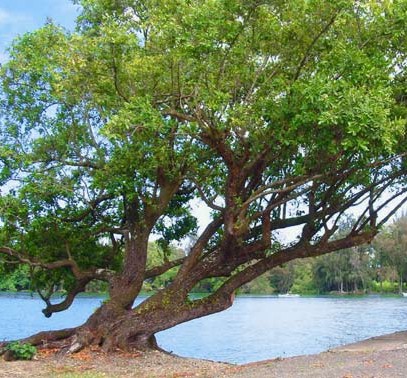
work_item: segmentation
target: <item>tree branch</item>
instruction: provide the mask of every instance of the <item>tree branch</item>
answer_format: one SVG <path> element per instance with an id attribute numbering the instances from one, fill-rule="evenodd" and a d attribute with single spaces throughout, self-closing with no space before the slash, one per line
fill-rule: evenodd
<path id="1" fill-rule="evenodd" d="M 77 295 L 78 294 L 85 291 L 87 285 L 92 279 L 92 277 L 88 277 L 77 281 L 75 287 L 70 291 L 68 293 L 63 301 L 59 303 L 55 304 L 51 303 L 49 298 L 42 298 L 45 302 L 47 306 L 42 311 L 46 318 L 51 317 L 53 313 L 60 312 L 65 310 L 69 308 L 72 304 Z"/>
<path id="2" fill-rule="evenodd" d="M 313 245 L 301 242 L 292 247 L 280 251 L 253 264 L 234 275 L 223 284 L 213 295 L 231 295 L 236 289 L 252 280 L 269 270 L 275 267 L 288 262 L 294 259 L 300 258 L 315 257 L 335 251 L 361 245 L 370 242 L 376 234 L 378 230 L 369 230 L 356 235 L 351 234 L 341 239 L 328 242 L 322 237 L 323 242 Z"/>
<path id="3" fill-rule="evenodd" d="M 186 258 L 184 257 L 183 257 L 178 259 L 166 262 L 166 263 L 160 266 L 157 266 L 150 269 L 146 270 L 144 278 L 145 279 L 153 278 L 159 276 L 163 274 L 172 268 L 173 268 L 180 265 L 184 262 Z"/>
<path id="4" fill-rule="evenodd" d="M 49 263 L 40 262 L 14 250 L 8 247 L 2 246 L 0 249 L 0 253 L 7 255 L 11 257 L 15 258 L 22 263 L 26 264 L 33 267 L 40 267 L 48 270 L 52 270 L 61 268 L 65 267 L 70 268 L 72 272 L 77 279 L 83 278 L 86 273 L 82 272 L 77 264 L 74 260 L 68 259 L 61 260 Z"/>
<path id="5" fill-rule="evenodd" d="M 303 68 L 307 62 L 310 56 L 311 51 L 319 39 L 328 31 L 331 26 L 335 21 L 339 13 L 339 12 L 333 15 L 329 21 L 323 28 L 314 38 L 311 43 L 307 48 L 304 55 L 297 68 L 293 81 L 295 81 L 298 79 Z"/>
<path id="6" fill-rule="evenodd" d="M 91 201 L 89 201 L 89 208 L 84 210 L 79 214 L 75 216 L 71 217 L 65 217 L 61 218 L 61 221 L 66 222 L 70 222 L 70 223 L 74 222 L 78 222 L 84 219 L 95 210 L 96 207 L 103 202 L 110 199 L 112 199 L 115 197 L 111 194 L 106 194 L 99 197 L 98 197 Z"/>
<path id="7" fill-rule="evenodd" d="M 169 116 L 174 118 L 182 122 L 196 122 L 199 120 L 194 117 L 178 111 L 174 109 L 168 109 L 162 112 L 163 117 L 164 116 Z"/>
<path id="8" fill-rule="evenodd" d="M 196 188 L 201 198 L 208 207 L 214 210 L 222 212 L 223 210 L 224 212 L 224 208 L 215 204 L 212 199 L 207 198 L 207 197 L 202 189 L 199 184 L 194 181 L 195 188 Z"/>

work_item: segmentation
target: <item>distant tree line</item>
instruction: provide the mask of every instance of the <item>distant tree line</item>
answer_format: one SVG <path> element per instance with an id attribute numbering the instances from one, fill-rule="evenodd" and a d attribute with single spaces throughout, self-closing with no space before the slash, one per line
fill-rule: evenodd
<path id="1" fill-rule="evenodd" d="M 360 246 L 335 252 L 315 258 L 292 261 L 287 264 L 277 267 L 241 288 L 239 293 L 252 294 L 292 293 L 305 294 L 348 293 L 394 293 L 407 291 L 407 214 L 403 214 L 379 234 L 371 245 Z M 0 265 L 0 291 L 12 291 L 35 290 L 36 282 L 31 279 L 32 270 L 26 266 L 22 265 L 15 267 L 8 265 Z M 181 249 L 166 245 L 159 241 L 150 243 L 150 248 L 148 267 L 152 268 L 169 258 L 173 259 L 183 257 L 184 253 Z M 177 268 L 173 268 L 157 278 L 146 280 L 144 284 L 144 292 L 152 292 L 167 286 L 175 276 Z M 221 283 L 217 278 L 203 280 L 193 291 L 199 293 L 206 293 L 213 292 Z M 89 292 L 103 292 L 107 289 L 105 283 L 96 281 L 87 287 Z M 352 220 L 347 224 L 340 225 L 343 229 L 351 227 Z M 61 287 L 62 291 L 64 287 L 63 281 Z"/>
<path id="2" fill-rule="evenodd" d="M 246 293 L 260 292 L 271 293 L 284 293 L 288 292 L 304 294 L 345 293 L 366 293 L 370 292 L 389 293 L 400 293 L 407 289 L 405 283 L 407 279 L 407 214 L 404 214 L 383 230 L 370 245 L 361 246 L 342 250 L 313 259 L 306 259 L 292 262 L 276 268 L 254 281 L 243 287 L 242 291 Z M 351 227 L 351 222 L 343 227 Z"/>

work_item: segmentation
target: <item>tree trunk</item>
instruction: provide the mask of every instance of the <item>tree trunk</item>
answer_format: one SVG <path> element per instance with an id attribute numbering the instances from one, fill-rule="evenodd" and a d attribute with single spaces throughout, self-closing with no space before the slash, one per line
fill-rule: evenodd
<path id="1" fill-rule="evenodd" d="M 129 351 L 151 349 L 159 349 L 155 337 L 156 333 L 187 321 L 224 310 L 231 306 L 235 295 L 213 294 L 206 298 L 193 301 L 177 297 L 175 292 L 166 289 L 150 297 L 133 309 L 125 309 L 113 301 L 106 301 L 81 327 L 59 331 L 42 332 L 21 341 L 33 344 L 40 348 L 60 348 L 62 353 L 75 353 L 88 346 L 97 346 L 108 352 L 120 351 Z"/>

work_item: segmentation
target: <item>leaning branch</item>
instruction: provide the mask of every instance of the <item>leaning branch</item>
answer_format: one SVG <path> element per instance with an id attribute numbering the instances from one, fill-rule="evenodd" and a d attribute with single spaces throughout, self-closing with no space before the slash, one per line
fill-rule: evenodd
<path id="1" fill-rule="evenodd" d="M 252 280 L 269 270 L 275 267 L 288 262 L 294 259 L 320 256 L 331 252 L 356 246 L 368 243 L 372 240 L 377 233 L 377 229 L 371 229 L 356 235 L 350 234 L 343 238 L 329 242 L 323 237 L 321 242 L 315 245 L 301 242 L 292 247 L 280 251 L 253 264 L 234 275 L 223 284 L 212 296 L 223 295 L 231 295 L 236 289 Z"/>

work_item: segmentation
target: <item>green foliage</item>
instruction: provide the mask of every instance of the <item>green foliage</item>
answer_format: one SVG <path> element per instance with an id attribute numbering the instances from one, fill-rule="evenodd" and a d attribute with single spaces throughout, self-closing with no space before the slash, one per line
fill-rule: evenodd
<path id="1" fill-rule="evenodd" d="M 197 223 L 191 208 L 200 197 L 213 209 L 212 218 L 221 217 L 224 223 L 205 242 L 200 255 L 187 271 L 201 265 L 201 271 L 190 275 L 201 281 L 188 283 L 197 290 L 212 291 L 218 289 L 225 278 L 212 278 L 252 269 L 254 277 L 260 262 L 268 263 L 289 245 L 271 240 L 282 229 L 301 225 L 304 251 L 291 254 L 295 257 L 312 250 L 323 253 L 322 245 L 332 239 L 327 230 L 346 214 L 346 210 L 368 198 L 376 200 L 390 187 L 401 196 L 405 186 L 406 158 L 398 156 L 407 150 L 405 87 L 406 38 L 407 22 L 405 1 L 321 1 L 168 0 L 146 1 L 75 0 L 83 7 L 75 32 L 69 33 L 51 22 L 18 38 L 10 48 L 10 61 L 0 67 L 0 246 L 16 251 L 11 258 L 3 248 L 1 270 L 13 263 L 31 260 L 31 289 L 51 292 L 55 288 L 74 289 L 79 280 L 88 275 L 112 281 L 112 276 L 130 285 L 144 277 L 139 273 L 184 255 L 171 244 L 197 235 Z M 349 249 L 311 262 L 284 265 L 245 287 L 250 291 L 301 292 L 367 290 L 372 278 L 370 249 Z M 387 241 L 378 248 L 376 269 L 395 265 L 401 284 L 407 268 L 401 252 Z M 0 289 L 26 288 L 26 271 L 16 269 L 0 279 Z M 145 283 L 145 288 L 151 290 L 167 287 L 173 281 L 178 268 L 174 268 Z M 359 219 L 359 233 L 373 227 L 378 204 L 370 204 L 370 220 Z M 157 243 L 147 245 L 151 232 L 159 236 Z M 45 268 L 55 261 L 68 263 L 61 267 Z M 295 250 L 297 239 L 288 246 Z"/>
<path id="2" fill-rule="evenodd" d="M 247 284 L 243 286 L 239 289 L 238 293 L 247 294 L 273 294 L 276 290 L 270 283 L 269 273 L 266 273 Z"/>
<path id="3" fill-rule="evenodd" d="M 392 267 L 398 277 L 399 283 L 399 292 L 402 291 L 403 280 L 407 279 L 407 216 L 404 214 L 387 227 L 374 242 L 374 247 L 376 251 L 376 262 L 379 278 L 382 280 L 386 279 L 385 274 L 385 267 Z"/>
<path id="4" fill-rule="evenodd" d="M 184 257 L 184 253 L 182 250 L 170 245 L 165 245 L 163 248 L 159 242 L 150 242 L 148 246 L 149 253 L 148 254 L 147 269 L 159 266 L 164 262 L 170 260 L 179 258 Z M 161 289 L 169 285 L 173 280 L 179 268 L 174 267 L 163 274 L 154 278 L 146 280 L 143 285 L 143 291 L 147 292 L 154 291 Z"/>
<path id="5" fill-rule="evenodd" d="M 371 288 L 372 292 L 379 293 L 393 294 L 399 291 L 398 282 L 393 282 L 386 280 L 383 281 L 378 282 L 376 281 L 372 281 L 371 286 Z"/>
<path id="6" fill-rule="evenodd" d="M 17 341 L 15 342 L 11 342 L 4 348 L 8 351 L 12 352 L 13 356 L 18 360 L 31 360 L 35 355 L 37 351 L 36 347 L 30 344 L 26 343 L 21 343 Z"/>
<path id="7" fill-rule="evenodd" d="M 31 288 L 30 273 L 28 266 L 25 265 L 15 266 L 14 267 L 9 265 L 0 265 L 0 291 L 15 291 L 28 290 Z"/>
<path id="8" fill-rule="evenodd" d="M 275 268 L 268 274 L 270 285 L 279 293 L 288 293 L 292 287 L 295 276 L 294 268 L 293 264 L 288 264 Z"/>
<path id="9" fill-rule="evenodd" d="M 194 287 L 191 291 L 193 293 L 212 293 L 216 291 L 222 284 L 224 280 L 220 278 L 208 278 L 201 281 L 196 285 Z"/>
<path id="10" fill-rule="evenodd" d="M 89 283 L 86 288 L 86 291 L 90 293 L 104 293 L 108 292 L 108 285 L 106 282 L 98 280 L 94 280 Z"/>
<path id="11" fill-rule="evenodd" d="M 297 263 L 295 267 L 295 274 L 293 283 L 291 287 L 290 292 L 294 293 L 305 294 L 317 294 L 318 290 L 313 273 L 313 263 L 310 261 L 305 261 L 302 263 Z"/>

